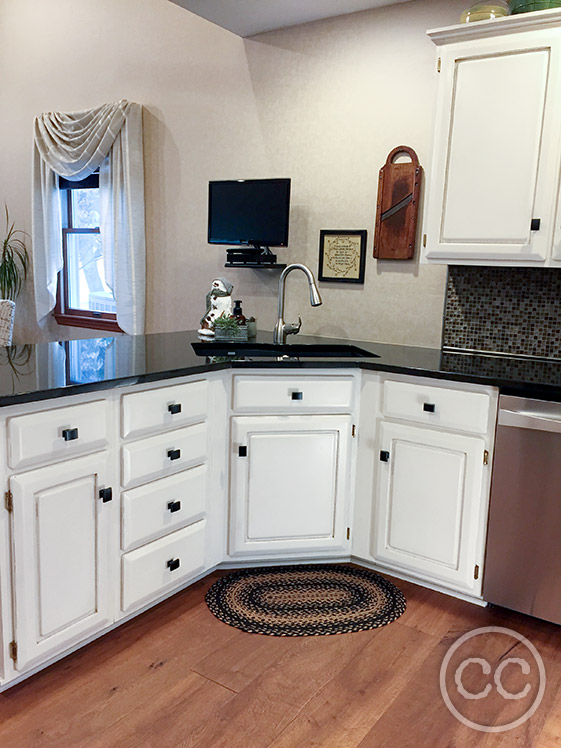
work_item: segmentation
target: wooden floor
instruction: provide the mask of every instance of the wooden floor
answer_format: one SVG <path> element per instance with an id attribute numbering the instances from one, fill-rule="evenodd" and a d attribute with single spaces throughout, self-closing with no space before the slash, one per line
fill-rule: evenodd
<path id="1" fill-rule="evenodd" d="M 479 608 L 404 582 L 396 582 L 408 598 L 408 610 L 397 622 L 377 630 L 345 635 L 303 638 L 278 638 L 246 634 L 217 621 L 205 607 L 204 592 L 219 575 L 215 574 L 0 696 L 0 747 L 5 748 L 369 748 L 522 748 L 561 748 L 561 628 L 504 611 Z M 507 733 L 488 734 L 464 726 L 445 708 L 439 686 L 439 668 L 450 645 L 462 634 L 483 626 L 507 626 L 529 638 L 544 659 L 548 682 L 541 706 L 526 723 Z M 488 718 L 483 698 L 477 702 L 481 719 Z M 501 661 L 506 652 L 490 654 Z M 491 638 L 483 648 L 492 650 Z"/>

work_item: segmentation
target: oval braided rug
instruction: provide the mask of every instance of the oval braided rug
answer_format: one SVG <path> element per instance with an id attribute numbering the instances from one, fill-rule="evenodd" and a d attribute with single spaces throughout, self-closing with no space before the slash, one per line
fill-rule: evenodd
<path id="1" fill-rule="evenodd" d="M 314 565 L 271 567 L 239 570 L 221 578 L 210 587 L 205 598 L 210 611 L 220 620 L 245 632 L 279 636 L 314 636 L 353 632 L 375 628 L 394 622 L 406 609 L 405 597 L 396 586 L 375 572 L 342 565 Z"/>

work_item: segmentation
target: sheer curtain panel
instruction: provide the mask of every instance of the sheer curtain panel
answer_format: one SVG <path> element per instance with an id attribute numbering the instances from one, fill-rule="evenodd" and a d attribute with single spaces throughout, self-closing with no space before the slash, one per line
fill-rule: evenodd
<path id="1" fill-rule="evenodd" d="M 100 187 L 101 207 L 100 226 L 106 281 L 115 294 L 118 324 L 127 334 L 143 334 L 145 324 L 145 280 L 146 270 L 143 151 L 142 144 L 142 106 L 122 100 L 115 104 L 108 104 L 86 111 L 71 113 L 43 113 L 34 120 L 33 196 L 33 266 L 37 318 L 40 325 L 55 307 L 58 274 L 63 267 L 61 211 L 58 184 L 58 175 L 77 182 L 100 168 Z"/>

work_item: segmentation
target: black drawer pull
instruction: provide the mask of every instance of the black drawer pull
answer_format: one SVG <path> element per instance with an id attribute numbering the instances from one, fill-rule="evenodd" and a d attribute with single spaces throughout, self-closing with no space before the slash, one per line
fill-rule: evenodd
<path id="1" fill-rule="evenodd" d="M 167 457 L 172 461 L 179 459 L 181 456 L 181 450 L 179 449 L 171 449 L 167 451 Z"/>
<path id="2" fill-rule="evenodd" d="M 78 439 L 79 435 L 78 428 L 67 428 L 62 430 L 62 438 L 66 441 L 70 441 Z"/>
<path id="3" fill-rule="evenodd" d="M 388 462 L 390 458 L 390 452 L 385 450 L 381 450 L 383 451 L 380 451 L 380 461 L 384 462 Z"/>
<path id="4" fill-rule="evenodd" d="M 180 567 L 180 559 L 169 559 L 166 564 L 167 568 L 171 571 L 174 571 Z"/>
<path id="5" fill-rule="evenodd" d="M 174 403 L 168 405 L 168 411 L 173 415 L 181 413 L 182 408 L 181 403 Z"/>
<path id="6" fill-rule="evenodd" d="M 247 457 L 247 446 L 239 446 L 238 451 L 238 456 L 241 457 Z"/>
<path id="7" fill-rule="evenodd" d="M 179 501 L 172 501 L 168 502 L 167 507 L 171 514 L 181 510 L 181 501 L 177 500 Z"/>
<path id="8" fill-rule="evenodd" d="M 106 488 L 100 489 L 99 493 L 99 497 L 102 501 L 103 503 L 107 503 L 111 501 L 112 501 L 112 490 L 111 486 Z"/>
<path id="9" fill-rule="evenodd" d="M 291 396 L 292 400 L 299 401 L 303 400 L 303 392 L 299 391 L 295 391 L 291 393 Z"/>
<path id="10" fill-rule="evenodd" d="M 436 405 L 433 403 L 424 403 L 423 406 L 423 410 L 426 412 L 431 413 L 435 413 L 436 409 Z"/>

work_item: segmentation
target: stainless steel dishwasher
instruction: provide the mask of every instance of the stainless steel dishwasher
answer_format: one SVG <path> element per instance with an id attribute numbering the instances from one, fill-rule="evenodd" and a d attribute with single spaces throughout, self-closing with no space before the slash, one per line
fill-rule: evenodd
<path id="1" fill-rule="evenodd" d="M 492 482 L 483 594 L 486 601 L 561 624 L 561 403 L 549 402 L 502 395 L 499 400 L 499 413 Z"/>

